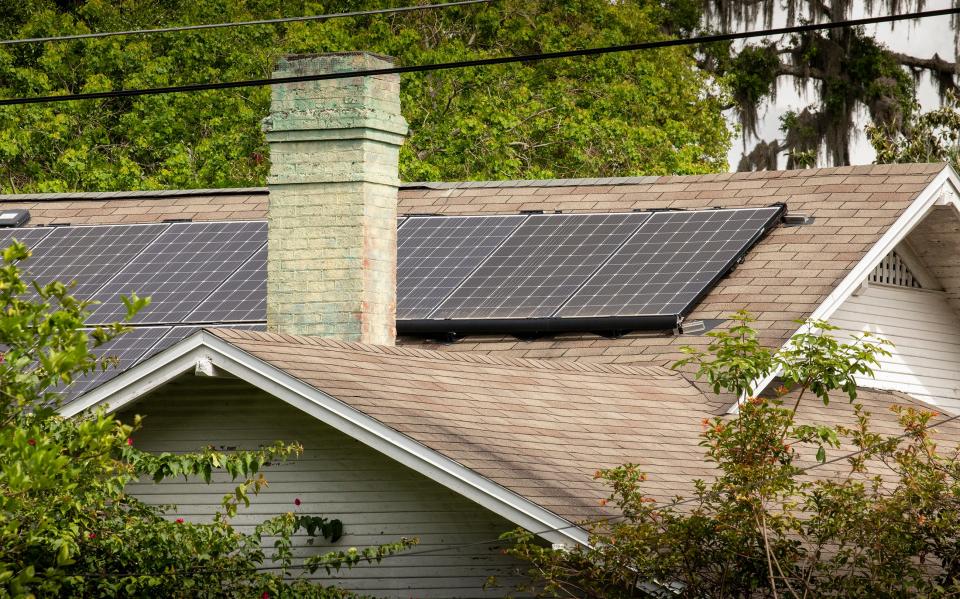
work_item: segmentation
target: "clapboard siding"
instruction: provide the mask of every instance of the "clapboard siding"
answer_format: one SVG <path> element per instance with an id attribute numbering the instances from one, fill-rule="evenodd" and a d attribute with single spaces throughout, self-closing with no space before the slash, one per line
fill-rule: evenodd
<path id="1" fill-rule="evenodd" d="M 508 521 L 275 398 L 236 380 L 186 377 L 143 400 L 122 414 L 126 419 L 138 414 L 145 416 L 143 428 L 134 435 L 137 447 L 150 452 L 186 452 L 210 445 L 221 449 L 252 448 L 279 440 L 300 442 L 306 450 L 299 458 L 264 468 L 270 486 L 233 520 L 241 530 L 279 513 L 295 511 L 342 519 L 346 536 L 334 545 L 307 546 L 302 536 L 294 554 L 301 557 L 338 548 L 361 547 L 396 541 L 403 537 L 418 537 L 421 543 L 412 551 L 442 550 L 428 555 L 395 555 L 374 566 L 362 566 L 336 576 L 336 585 L 380 597 L 487 597 L 505 595 L 518 580 L 514 576 L 524 565 L 501 554 L 499 543 L 491 543 L 456 550 L 453 546 L 489 541 L 516 527 Z M 178 507 L 170 516 L 206 522 L 219 507 L 222 496 L 234 487 L 226 473 L 215 473 L 211 484 L 180 479 L 157 484 L 146 482 L 134 485 L 133 493 L 150 504 L 174 504 Z M 497 576 L 499 589 L 482 589 L 490 576 Z M 294 506 L 295 497 L 303 501 L 300 509 Z"/>
<path id="2" fill-rule="evenodd" d="M 859 295 L 850 297 L 830 319 L 831 323 L 842 328 L 848 334 L 870 331 L 895 343 L 891 356 L 882 359 L 873 379 L 865 378 L 859 381 L 863 386 L 903 391 L 932 404 L 953 411 L 960 411 L 960 321 L 942 293 L 901 287 L 871 284 L 863 289 Z"/>

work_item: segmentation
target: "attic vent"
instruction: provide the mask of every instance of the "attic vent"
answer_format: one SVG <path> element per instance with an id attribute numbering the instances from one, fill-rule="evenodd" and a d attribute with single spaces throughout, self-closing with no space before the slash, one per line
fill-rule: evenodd
<path id="1" fill-rule="evenodd" d="M 22 209 L 13 209 L 11 210 L 0 210 L 0 227 L 19 227 L 25 225 L 30 219 L 30 215 L 29 211 Z"/>
<path id="2" fill-rule="evenodd" d="M 892 285 L 911 288 L 922 288 L 922 286 L 900 256 L 894 250 L 885 256 L 869 277 L 869 282 Z"/>

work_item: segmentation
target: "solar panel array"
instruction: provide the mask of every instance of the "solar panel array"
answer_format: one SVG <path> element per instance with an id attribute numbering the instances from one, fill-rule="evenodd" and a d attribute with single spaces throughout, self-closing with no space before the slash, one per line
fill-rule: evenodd
<path id="1" fill-rule="evenodd" d="M 603 330 L 599 318 L 684 315 L 784 213 L 783 205 L 766 208 L 587 214 L 532 214 L 481 216 L 410 216 L 398 220 L 397 328 L 409 333 L 437 332 L 424 324 L 439 323 L 455 332 L 462 323 L 491 321 L 510 333 L 511 322 L 576 322 L 586 330 Z M 136 331 L 98 350 L 105 355 L 117 354 L 122 368 L 130 367 L 206 325 L 264 329 L 266 313 L 267 226 L 263 221 L 236 221 L 0 229 L 0 247 L 15 237 L 33 248 L 34 256 L 23 264 L 28 281 L 76 281 L 75 296 L 100 302 L 87 323 L 104 324 L 122 319 L 127 312 L 118 295 L 134 293 L 152 298 L 152 303 L 135 318 Z M 77 381 L 67 392 L 73 397 L 113 377 L 119 371 L 113 370 Z"/>
<path id="2" fill-rule="evenodd" d="M 127 309 L 118 296 L 134 293 L 152 298 L 151 304 L 137 315 L 135 323 L 165 323 L 184 322 L 192 311 L 248 261 L 265 242 L 266 222 L 201 222 L 197 223 L 174 223 L 116 273 L 99 291 L 102 303 L 92 313 L 91 318 L 94 323 L 113 322 L 124 317 Z"/>
<path id="3" fill-rule="evenodd" d="M 560 318 L 685 314 L 761 235 L 781 210 L 776 207 L 769 208 L 655 213 L 556 313 Z"/>
<path id="4" fill-rule="evenodd" d="M 657 317 L 655 326 L 663 326 L 666 317 L 686 316 L 696 303 L 784 213 L 783 205 L 760 208 L 589 214 L 532 214 L 478 264 L 432 312 L 409 324 L 398 319 L 398 326 L 406 333 L 468 330 L 482 330 L 482 320 L 496 321 L 496 326 L 509 326 L 510 320 L 530 327 L 545 319 L 554 320 L 544 330 L 561 330 L 555 323 L 564 321 L 585 327 L 583 320 L 616 317 L 644 318 Z M 418 219 L 411 216 L 404 228 L 411 228 Z M 419 267 L 428 269 L 432 262 L 425 260 Z M 599 330 L 605 325 L 596 320 L 593 325 Z"/>
<path id="5" fill-rule="evenodd" d="M 650 215 L 643 213 L 620 214 L 573 214 L 531 215 L 466 278 L 432 314 L 431 318 L 543 318 L 551 316 L 564 302 L 575 291 L 638 229 Z"/>
<path id="6" fill-rule="evenodd" d="M 156 239 L 166 229 L 166 225 L 150 224 L 135 225 L 120 225 L 89 227 L 56 227 L 33 247 L 33 256 L 27 268 L 30 277 L 42 284 L 58 281 L 66 283 L 75 282 L 76 286 L 70 293 L 81 299 L 89 299 L 122 268 Z"/>

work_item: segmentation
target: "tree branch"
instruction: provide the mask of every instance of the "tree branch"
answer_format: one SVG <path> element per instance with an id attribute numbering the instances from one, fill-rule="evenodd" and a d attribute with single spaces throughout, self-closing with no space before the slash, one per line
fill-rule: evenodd
<path id="1" fill-rule="evenodd" d="M 925 59 L 912 56 L 900 53 L 891 53 L 899 64 L 910 68 L 927 70 L 946 75 L 953 75 L 957 73 L 957 63 L 946 61 L 936 54 L 931 58 Z"/>
<path id="2" fill-rule="evenodd" d="M 792 76 L 802 78 L 810 78 L 824 80 L 827 78 L 827 73 L 819 69 L 807 66 L 795 65 L 781 62 L 778 68 L 778 75 L 783 76 Z"/>

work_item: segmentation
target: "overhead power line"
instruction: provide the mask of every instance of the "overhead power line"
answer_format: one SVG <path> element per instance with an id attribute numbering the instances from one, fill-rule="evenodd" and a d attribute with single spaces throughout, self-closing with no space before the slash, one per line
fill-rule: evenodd
<path id="1" fill-rule="evenodd" d="M 489 3 L 496 0 L 462 0 L 454 2 L 435 4 L 431 4 L 338 13 L 235 22 L 230 22 L 184 26 L 175 26 L 163 28 L 92 33 L 4 40 L 0 40 L 0 45 L 15 45 L 31 43 L 71 41 L 69 40 L 92 39 L 119 36 L 125 36 L 180 32 L 262 25 L 269 25 L 298 22 L 320 21 L 351 17 L 382 15 L 477 4 Z"/>
<path id="2" fill-rule="evenodd" d="M 566 58 L 590 56 L 691 45 L 697 45 L 745 39 L 876 24 L 960 14 L 960 7 L 848 20 L 817 24 L 809 24 L 745 32 L 721 34 L 612 46 L 451 62 L 321 74 L 276 78 L 192 84 L 154 88 L 119 90 L 114 91 L 4 99 L 0 101 L 0 106 L 142 96 L 163 94 L 265 86 L 277 84 L 340 79 L 354 77 L 427 72 L 518 63 L 527 63 Z"/>

